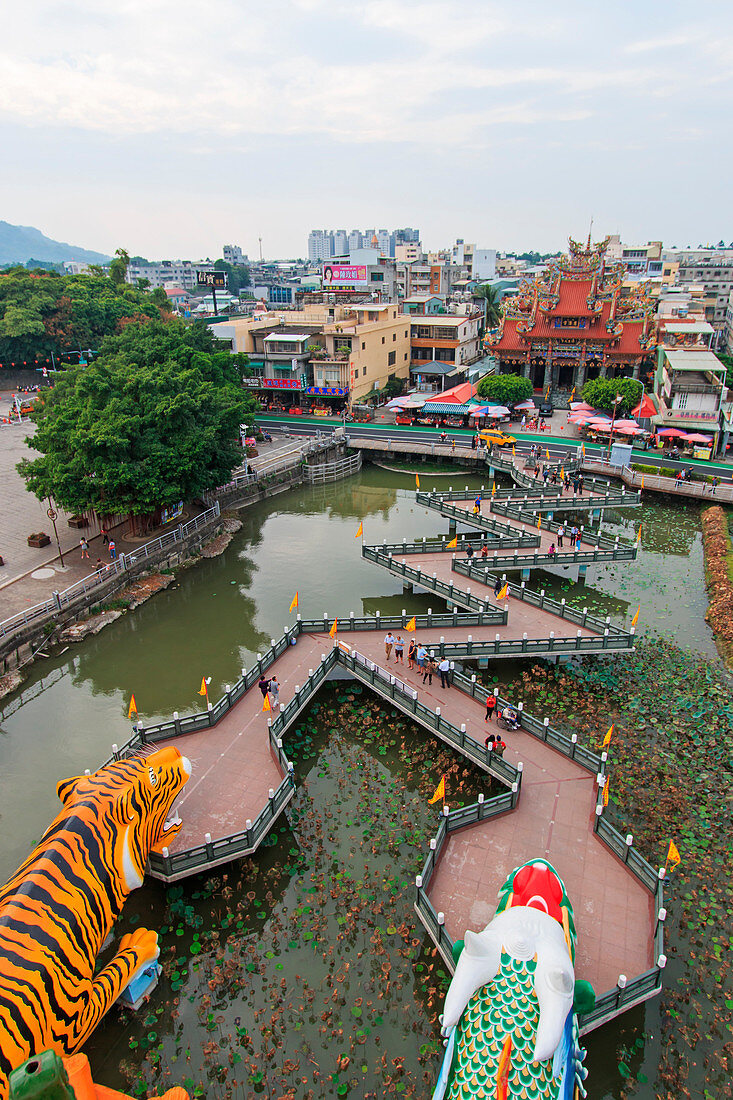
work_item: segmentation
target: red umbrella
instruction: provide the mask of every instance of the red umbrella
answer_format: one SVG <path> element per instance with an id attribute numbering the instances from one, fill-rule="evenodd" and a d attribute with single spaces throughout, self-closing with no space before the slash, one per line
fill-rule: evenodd
<path id="1" fill-rule="evenodd" d="M 644 395 L 639 405 L 632 410 L 632 415 L 636 417 L 649 418 L 655 416 L 657 411 L 652 400 L 648 395 Z"/>
<path id="2" fill-rule="evenodd" d="M 628 435 L 632 435 L 643 434 L 643 429 L 639 428 L 638 426 L 634 427 L 630 426 L 624 426 L 618 427 L 618 425 L 615 429 L 619 434 Z"/>
<path id="3" fill-rule="evenodd" d="M 585 411 L 594 412 L 593 406 L 592 406 L 582 400 L 581 402 L 571 402 L 570 405 L 571 410 L 575 412 L 580 411 Z"/>
<path id="4" fill-rule="evenodd" d="M 700 434 L 687 434 L 686 437 L 687 441 L 703 443 L 709 444 L 713 441 L 710 437 Z"/>
<path id="5" fill-rule="evenodd" d="M 687 438 L 687 433 L 673 428 L 665 428 L 657 432 L 657 436 L 671 438 L 675 437 L 684 439 Z"/>

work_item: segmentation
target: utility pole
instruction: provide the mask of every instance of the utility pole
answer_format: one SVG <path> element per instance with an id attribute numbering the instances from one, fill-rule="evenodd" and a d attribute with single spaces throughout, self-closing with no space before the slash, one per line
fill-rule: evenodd
<path id="1" fill-rule="evenodd" d="M 259 243 L 259 257 L 261 263 L 263 261 L 262 244 L 262 240 L 261 235 L 258 239 Z"/>

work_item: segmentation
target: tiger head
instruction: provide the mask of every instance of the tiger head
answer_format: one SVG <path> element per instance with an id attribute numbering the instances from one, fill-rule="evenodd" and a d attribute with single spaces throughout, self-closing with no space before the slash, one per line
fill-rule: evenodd
<path id="1" fill-rule="evenodd" d="M 124 895 L 142 885 L 145 867 L 151 850 L 160 850 L 171 842 L 180 830 L 182 823 L 178 815 L 171 814 L 174 801 L 191 775 L 191 763 L 174 747 L 167 747 L 145 756 L 137 756 L 108 764 L 92 774 L 62 780 L 57 787 L 57 794 L 65 806 L 60 818 L 80 818 L 99 834 L 106 864 Z"/>

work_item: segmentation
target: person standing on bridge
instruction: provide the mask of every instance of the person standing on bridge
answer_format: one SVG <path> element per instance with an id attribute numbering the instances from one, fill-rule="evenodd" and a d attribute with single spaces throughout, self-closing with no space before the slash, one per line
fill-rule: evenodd
<path id="1" fill-rule="evenodd" d="M 565 532 L 564 524 L 560 523 L 559 527 L 558 525 L 557 536 L 558 548 L 563 549 L 563 540 Z"/>
<path id="2" fill-rule="evenodd" d="M 384 639 L 385 650 L 386 656 L 386 660 L 389 662 L 395 639 L 390 629 Z"/>
<path id="3" fill-rule="evenodd" d="M 404 642 L 401 635 L 398 634 L 395 641 L 394 646 L 395 659 L 396 663 L 404 662 Z"/>
<path id="4" fill-rule="evenodd" d="M 269 693 L 271 702 L 273 709 L 276 709 L 279 703 L 280 684 L 275 675 L 269 680 Z"/>
<path id="5" fill-rule="evenodd" d="M 494 584 L 493 592 L 495 597 L 497 598 L 503 586 L 503 582 L 501 578 L 497 575 Z"/>
<path id="6" fill-rule="evenodd" d="M 466 552 L 469 562 L 470 562 L 474 555 L 474 551 L 471 543 L 468 543 L 466 550 Z"/>
<path id="7" fill-rule="evenodd" d="M 488 722 L 492 717 L 498 715 L 496 696 L 491 692 L 486 699 L 486 705 L 485 722 Z"/>
<path id="8" fill-rule="evenodd" d="M 258 686 L 264 700 L 267 696 L 269 690 L 270 684 L 270 680 L 265 677 L 263 672 L 258 682 Z"/>
<path id="9" fill-rule="evenodd" d="M 450 665 L 448 658 L 444 656 L 438 664 L 438 670 L 440 674 L 441 685 L 441 689 L 446 688 L 450 688 L 450 681 L 449 677 Z"/>
<path id="10" fill-rule="evenodd" d="M 408 669 L 412 670 L 414 667 L 417 651 L 417 645 L 415 639 L 411 638 L 408 645 L 407 664 Z"/>

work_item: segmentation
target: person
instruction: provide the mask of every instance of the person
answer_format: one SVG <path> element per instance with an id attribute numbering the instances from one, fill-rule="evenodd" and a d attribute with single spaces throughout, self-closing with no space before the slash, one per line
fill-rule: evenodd
<path id="1" fill-rule="evenodd" d="M 451 449 L 453 453 L 455 450 L 456 442 L 455 444 L 455 439 L 454 437 L 451 441 Z"/>
<path id="2" fill-rule="evenodd" d="M 427 654 L 427 651 L 424 645 L 419 644 L 416 653 L 416 661 L 418 672 L 423 671 Z"/>
<path id="3" fill-rule="evenodd" d="M 88 543 L 87 539 L 83 536 L 80 540 L 81 556 L 81 560 L 88 559 L 89 561 Z"/>
<path id="4" fill-rule="evenodd" d="M 558 548 L 563 548 L 563 540 L 565 532 L 564 525 L 562 522 L 558 527 L 557 534 Z"/>
<path id="5" fill-rule="evenodd" d="M 576 535 L 574 548 L 579 553 L 581 549 L 581 535 L 579 529 Z"/>
<path id="6" fill-rule="evenodd" d="M 549 470 L 545 466 L 542 471 L 542 474 L 543 480 L 546 486 L 548 480 L 549 474 Z"/>
<path id="7" fill-rule="evenodd" d="M 494 734 L 489 734 L 485 740 L 485 746 L 489 752 L 493 751 L 496 739 Z"/>
<path id="8" fill-rule="evenodd" d="M 482 498 L 480 494 L 475 498 L 474 502 L 476 513 L 479 514 L 481 510 Z"/>
<path id="9" fill-rule="evenodd" d="M 472 546 L 469 542 L 466 549 L 466 553 L 469 561 L 474 557 L 474 551 Z"/>
<path id="10" fill-rule="evenodd" d="M 507 706 L 502 712 L 502 717 L 508 726 L 514 729 L 520 729 L 517 712 L 511 707 Z"/>
<path id="11" fill-rule="evenodd" d="M 491 719 L 492 715 L 498 715 L 496 696 L 491 692 L 486 699 L 486 705 L 485 722 L 487 722 Z"/>
<path id="12" fill-rule="evenodd" d="M 110 557 L 111 560 L 115 560 L 117 555 L 116 554 L 116 546 L 114 540 L 110 538 L 108 546 Z"/>
<path id="13" fill-rule="evenodd" d="M 711 483 L 711 491 L 712 495 L 716 495 L 716 489 L 719 484 L 721 479 L 717 476 L 713 476 Z"/>
<path id="14" fill-rule="evenodd" d="M 103 545 L 108 545 L 109 541 L 109 535 L 105 525 L 102 525 L 101 530 L 102 537 L 102 541 Z"/>
<path id="15" fill-rule="evenodd" d="M 277 707 L 279 703 L 280 684 L 275 675 L 269 680 L 269 691 L 270 699 L 273 709 Z"/>
<path id="16" fill-rule="evenodd" d="M 554 557 L 556 552 L 555 546 L 554 542 L 552 542 L 548 550 L 548 556 L 550 557 Z"/>
<path id="17" fill-rule="evenodd" d="M 261 692 L 264 701 L 267 696 L 269 689 L 270 684 L 270 680 L 265 677 L 263 672 L 258 682 L 258 686 Z"/>
<path id="18" fill-rule="evenodd" d="M 506 744 L 503 740 L 500 735 L 495 738 L 493 751 L 498 757 L 503 757 L 506 748 Z"/>
<path id="19" fill-rule="evenodd" d="M 678 471 L 675 477 L 675 487 L 678 488 L 683 479 L 683 473 L 680 471 Z"/>
<path id="20" fill-rule="evenodd" d="M 385 650 L 386 656 L 386 660 L 389 661 L 391 653 L 395 639 L 390 629 L 386 635 L 384 639 Z"/>
<path id="21" fill-rule="evenodd" d="M 395 641 L 394 645 L 395 659 L 396 663 L 403 662 L 404 664 L 404 642 L 401 635 L 398 634 Z"/>
<path id="22" fill-rule="evenodd" d="M 497 575 L 494 584 L 493 593 L 494 591 L 494 596 L 498 598 L 499 593 L 503 586 L 503 582 L 501 578 Z"/>
<path id="23" fill-rule="evenodd" d="M 438 664 L 438 670 L 440 674 L 441 688 L 450 688 L 450 681 L 449 677 L 450 665 L 448 658 L 444 656 Z"/>
<path id="24" fill-rule="evenodd" d="M 526 427 L 526 414 L 522 414 L 521 426 L 521 430 L 524 431 Z"/>
<path id="25" fill-rule="evenodd" d="M 437 672 L 437 664 L 432 654 L 431 654 L 425 658 L 424 665 L 423 684 L 427 680 L 430 687 L 432 684 L 432 677 L 434 672 Z"/>
<path id="26" fill-rule="evenodd" d="M 482 543 L 481 554 L 481 558 L 484 559 L 488 557 L 488 546 L 486 542 Z"/>
<path id="27" fill-rule="evenodd" d="M 444 444 L 447 440 L 447 435 L 445 431 L 443 429 L 440 434 L 440 442 Z"/>
<path id="28" fill-rule="evenodd" d="M 472 435 L 471 444 L 472 450 L 476 450 L 477 443 L 476 434 Z"/>
<path id="29" fill-rule="evenodd" d="M 97 560 L 95 570 L 96 568 L 96 572 L 101 574 L 105 567 L 102 559 L 98 557 Z"/>
<path id="30" fill-rule="evenodd" d="M 408 669 L 412 670 L 414 667 L 417 651 L 417 645 L 415 639 L 411 638 L 408 646 L 407 663 Z"/>
<path id="31" fill-rule="evenodd" d="M 578 476 L 578 491 L 582 494 L 584 486 L 584 476 L 581 472 Z"/>

